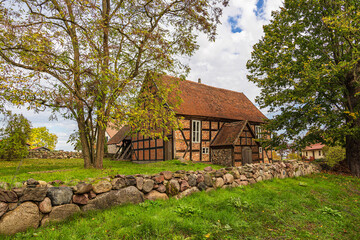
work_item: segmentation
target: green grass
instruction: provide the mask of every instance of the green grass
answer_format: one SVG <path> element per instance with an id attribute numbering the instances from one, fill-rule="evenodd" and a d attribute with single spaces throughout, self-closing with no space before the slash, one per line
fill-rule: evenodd
<path id="1" fill-rule="evenodd" d="M 221 166 L 198 163 L 192 163 L 186 164 L 176 160 L 144 164 L 136 164 L 131 162 L 117 161 L 113 161 L 109 159 L 105 159 L 103 163 L 105 168 L 101 170 L 97 169 L 83 169 L 83 159 L 24 159 L 14 182 L 21 182 L 31 178 L 38 180 L 49 181 L 57 180 L 68 181 L 76 179 L 79 180 L 84 180 L 88 178 L 95 178 L 109 176 L 119 174 L 129 175 L 136 174 L 154 174 L 163 171 L 190 170 L 202 170 L 205 166 L 210 166 L 216 169 L 221 168 Z M 0 181 L 11 182 L 14 175 L 19 164 L 19 161 L 0 161 Z M 44 171 L 50 171 L 52 170 L 61 170 L 57 172 L 38 173 Z"/>
<path id="2" fill-rule="evenodd" d="M 5 237 L 5 239 L 85 239 L 89 240 L 94 239 L 327 239 L 360 239 L 360 179 L 356 178 L 324 174 L 318 174 L 305 177 L 266 181 L 240 188 L 228 189 L 221 189 L 207 193 L 201 192 L 180 200 L 171 199 L 167 201 L 146 202 L 139 205 L 128 205 L 97 212 L 89 212 L 62 223 L 35 230 L 31 229 L 24 233 L 19 233 L 11 237 Z"/>

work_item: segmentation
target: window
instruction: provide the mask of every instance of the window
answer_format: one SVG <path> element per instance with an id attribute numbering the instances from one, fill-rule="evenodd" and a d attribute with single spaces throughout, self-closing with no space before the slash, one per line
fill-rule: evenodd
<path id="1" fill-rule="evenodd" d="M 306 150 L 306 156 L 308 156 L 308 152 Z"/>
<path id="2" fill-rule="evenodd" d="M 209 154 L 209 148 L 207 147 L 203 147 L 202 149 L 202 153 L 205 154 Z"/>
<path id="3" fill-rule="evenodd" d="M 319 151 L 319 156 L 321 156 L 321 151 Z"/>
<path id="4" fill-rule="evenodd" d="M 259 154 L 262 154 L 262 147 L 259 147 Z"/>
<path id="5" fill-rule="evenodd" d="M 199 143 L 200 141 L 200 132 L 201 130 L 200 121 L 196 120 L 193 120 L 192 123 L 192 142 L 195 143 Z"/>
<path id="6" fill-rule="evenodd" d="M 261 126 L 255 126 L 255 130 L 256 138 L 260 139 L 262 137 L 261 130 L 262 132 Z"/>

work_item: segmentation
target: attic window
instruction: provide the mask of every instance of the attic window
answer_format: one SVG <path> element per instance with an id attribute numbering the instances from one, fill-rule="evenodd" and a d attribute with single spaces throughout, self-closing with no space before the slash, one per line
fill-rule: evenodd
<path id="1" fill-rule="evenodd" d="M 196 120 L 193 120 L 192 123 L 192 142 L 195 143 L 199 143 L 200 141 L 200 132 L 201 130 L 200 121 Z"/>
<path id="2" fill-rule="evenodd" d="M 258 139 L 262 138 L 262 132 L 261 134 L 262 131 L 261 126 L 257 125 L 259 126 L 255 126 L 255 130 L 256 138 Z"/>

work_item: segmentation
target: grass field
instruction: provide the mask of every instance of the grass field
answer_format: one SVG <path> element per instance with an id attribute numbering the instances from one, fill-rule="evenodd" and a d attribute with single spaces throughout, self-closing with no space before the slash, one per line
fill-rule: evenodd
<path id="1" fill-rule="evenodd" d="M 116 161 L 112 161 L 109 159 L 105 159 L 103 163 L 105 168 L 101 170 L 95 169 L 83 169 L 83 159 L 24 159 L 14 181 L 15 182 L 21 182 L 31 178 L 38 180 L 48 181 L 57 180 L 67 181 L 74 180 L 84 180 L 88 178 L 93 178 L 109 176 L 119 174 L 131 175 L 132 174 L 154 174 L 163 171 L 190 170 L 201 170 L 210 164 L 196 163 L 192 163 L 186 164 L 176 160 L 144 164 L 137 164 L 130 162 Z M 12 181 L 13 177 L 17 171 L 17 166 L 19 165 L 19 161 L 0 161 L 0 182 L 3 181 L 10 183 Z M 221 168 L 222 166 L 210 165 L 215 169 Z M 56 171 L 54 172 L 48 172 L 50 171 Z"/>
<path id="2" fill-rule="evenodd" d="M 66 222 L 17 234 L 11 237 L 3 237 L 7 239 L 88 239 L 230 239 L 360 239 L 360 179 L 356 178 L 325 174 L 317 174 L 312 176 L 284 179 L 276 179 L 259 183 L 241 188 L 227 189 L 221 189 L 207 193 L 201 192 L 180 200 L 171 199 L 167 201 L 146 202 L 139 205 L 131 205 L 121 206 L 99 212 L 91 212 L 78 216 Z"/>

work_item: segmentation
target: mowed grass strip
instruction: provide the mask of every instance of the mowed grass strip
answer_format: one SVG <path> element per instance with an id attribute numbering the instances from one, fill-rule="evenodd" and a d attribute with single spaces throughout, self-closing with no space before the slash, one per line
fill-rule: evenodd
<path id="1" fill-rule="evenodd" d="M 100 170 L 98 169 L 83 169 L 83 159 L 24 159 L 14 181 L 15 182 L 21 182 L 31 178 L 46 181 L 61 180 L 66 182 L 73 180 L 85 180 L 89 178 L 93 178 L 104 177 L 119 174 L 129 175 L 136 174 L 152 174 L 159 173 L 163 171 L 192 170 L 203 170 L 205 166 L 210 166 L 215 169 L 221 168 L 222 166 L 200 163 L 191 163 L 187 164 L 183 163 L 178 160 L 165 161 L 156 163 L 138 164 L 130 162 L 120 161 L 113 161 L 109 159 L 104 159 L 104 168 Z M 0 161 L 0 182 L 6 182 L 10 183 L 17 170 L 20 161 Z"/>
<path id="2" fill-rule="evenodd" d="M 171 199 L 167 201 L 145 202 L 139 205 L 129 205 L 117 207 L 103 211 L 85 213 L 81 216 L 77 216 L 65 222 L 17 234 L 6 239 L 115 239 L 327 239 L 360 239 L 360 179 L 351 177 L 323 174 L 318 174 L 305 177 L 270 180 L 241 188 L 227 189 L 221 189 L 207 193 L 201 192 L 180 200 Z"/>

